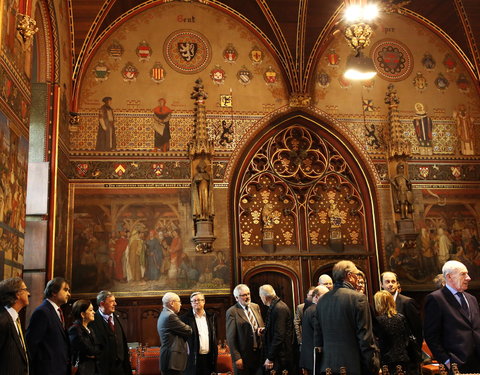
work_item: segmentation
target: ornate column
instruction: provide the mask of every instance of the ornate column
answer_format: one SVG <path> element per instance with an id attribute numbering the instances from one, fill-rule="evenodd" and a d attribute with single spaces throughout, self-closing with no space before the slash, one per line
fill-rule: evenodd
<path id="1" fill-rule="evenodd" d="M 215 238 L 213 232 L 214 207 L 213 202 L 213 173 L 212 162 L 214 151 L 214 141 L 209 138 L 206 121 L 205 101 L 208 96 L 205 90 L 201 79 L 197 79 L 191 97 L 195 101 L 194 116 L 195 114 L 194 127 L 194 133 L 192 138 L 188 145 L 189 156 L 191 161 L 191 174 L 192 178 L 191 187 L 192 215 L 195 233 L 193 239 L 196 245 L 196 251 L 204 253 L 212 251 L 212 245 Z"/>
<path id="2" fill-rule="evenodd" d="M 413 192 L 411 183 L 408 176 L 408 160 L 411 156 L 411 143 L 403 138 L 403 129 L 399 119 L 398 106 L 400 102 L 393 84 L 389 84 L 384 101 L 388 105 L 389 113 L 389 125 L 385 139 L 387 146 L 388 166 L 392 192 L 393 205 L 396 216 L 397 236 L 403 247 L 415 247 L 415 240 L 418 234 L 416 233 L 412 217 L 413 211 Z"/>

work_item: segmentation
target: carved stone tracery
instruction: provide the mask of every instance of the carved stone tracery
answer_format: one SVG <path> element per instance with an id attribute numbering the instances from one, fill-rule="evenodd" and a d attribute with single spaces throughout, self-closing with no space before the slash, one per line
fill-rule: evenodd
<path id="1" fill-rule="evenodd" d="M 295 233 L 300 228 L 305 228 L 308 249 L 333 249 L 332 238 L 341 240 L 342 246 L 357 249 L 365 249 L 365 218 L 364 205 L 354 176 L 346 160 L 333 146 L 320 136 L 307 128 L 299 126 L 290 126 L 267 140 L 254 155 L 243 178 L 239 206 L 239 230 L 242 249 L 254 249 L 260 247 L 267 231 L 273 231 L 273 240 L 276 246 L 298 249 L 305 246 L 298 240 L 302 233 Z M 263 241 L 263 249 L 267 250 Z"/>

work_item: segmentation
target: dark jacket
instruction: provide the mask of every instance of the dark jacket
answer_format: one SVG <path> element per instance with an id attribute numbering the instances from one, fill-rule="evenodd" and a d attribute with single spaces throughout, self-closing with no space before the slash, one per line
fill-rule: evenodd
<path id="1" fill-rule="evenodd" d="M 465 372 L 461 368 L 468 368 L 470 359 L 480 358 L 480 314 L 477 299 L 469 293 L 463 293 L 469 305 L 471 320 L 465 314 L 456 298 L 447 287 L 443 288 L 427 295 L 425 303 L 425 314 L 424 327 L 425 339 L 435 359 L 444 364 L 449 358 L 452 363 L 457 363 L 461 372 Z"/>
<path id="2" fill-rule="evenodd" d="M 28 372 L 27 357 L 16 328 L 11 316 L 3 306 L 0 306 L 0 375 L 26 375 Z"/>
<path id="3" fill-rule="evenodd" d="M 31 317 L 30 321 L 26 334 L 27 347 L 29 351 L 31 360 L 30 365 L 31 370 L 30 375 L 65 375 L 70 373 L 70 363 L 69 342 L 66 331 L 63 326 L 53 306 L 48 300 L 44 300 L 42 304 L 36 308 Z"/>
<path id="4" fill-rule="evenodd" d="M 370 375 L 378 372 L 379 366 L 379 354 L 374 339 L 370 310 L 366 296 L 353 289 L 352 285 L 346 282 L 336 282 L 333 290 L 325 294 L 319 301 L 316 309 L 317 317 L 316 346 L 321 346 L 323 350 L 321 356 L 321 372 L 330 367 L 333 372 L 338 372 L 342 366 L 347 368 L 349 375 Z"/>
<path id="5" fill-rule="evenodd" d="M 271 303 L 268 309 L 264 335 L 265 341 L 265 357 L 274 363 L 274 370 L 278 373 L 286 369 L 291 372 L 293 361 L 293 321 L 291 312 L 287 305 L 277 297 Z"/>
<path id="6" fill-rule="evenodd" d="M 423 333 L 422 322 L 420 316 L 419 308 L 415 300 L 402 294 L 398 294 L 396 300 L 396 308 L 397 312 L 402 314 L 405 318 L 411 332 L 415 337 L 419 346 L 421 346 L 423 342 Z"/>
<path id="7" fill-rule="evenodd" d="M 121 375 L 114 369 L 118 366 L 118 362 L 121 362 L 121 367 L 124 374 L 131 374 L 131 368 L 126 337 L 123 328 L 117 315 L 113 312 L 114 320 L 115 332 L 113 332 L 98 310 L 95 314 L 95 320 L 90 323 L 89 327 L 94 333 L 99 349 L 100 353 L 98 357 L 98 370 L 100 375 Z M 117 342 L 121 342 L 118 346 Z"/>
<path id="8" fill-rule="evenodd" d="M 95 335 L 93 330 L 87 331 L 80 321 L 75 321 L 68 331 L 72 354 L 72 365 L 78 364 L 78 368 L 77 375 L 94 375 L 98 373 L 97 368 L 97 358 L 100 353 L 99 348 L 95 341 Z"/>
<path id="9" fill-rule="evenodd" d="M 200 348 L 198 330 L 193 310 L 189 310 L 188 312 L 180 316 L 180 320 L 192 328 L 192 334 L 187 341 L 189 348 L 189 353 L 187 366 L 184 372 L 185 375 L 196 375 L 197 356 Z M 209 373 L 216 372 L 216 366 L 218 351 L 216 335 L 215 316 L 213 313 L 205 311 L 206 315 L 209 335 L 209 352 L 210 366 Z"/>

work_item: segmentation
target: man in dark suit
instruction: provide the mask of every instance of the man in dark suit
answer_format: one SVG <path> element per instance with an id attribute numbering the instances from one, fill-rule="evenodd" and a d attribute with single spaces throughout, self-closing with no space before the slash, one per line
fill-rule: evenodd
<path id="1" fill-rule="evenodd" d="M 423 342 L 423 331 L 419 308 L 415 300 L 400 293 L 397 275 L 395 273 L 387 271 L 382 273 L 381 276 L 382 289 L 383 289 L 389 292 L 393 295 L 396 305 L 397 312 L 405 316 L 408 325 L 411 333 L 415 336 L 419 348 L 420 350 Z M 408 366 L 409 373 L 415 374 L 419 374 L 419 363 L 411 361 Z"/>
<path id="2" fill-rule="evenodd" d="M 259 293 L 260 297 L 264 305 L 268 306 L 265 329 L 264 331 L 265 353 L 266 358 L 264 364 L 265 370 L 274 370 L 279 374 L 286 370 L 290 373 L 292 372 L 293 358 L 293 321 L 291 312 L 289 308 L 277 295 L 273 287 L 268 284 L 260 286 Z"/>
<path id="3" fill-rule="evenodd" d="M 304 312 L 302 321 L 303 341 L 301 348 L 300 359 L 300 368 L 303 368 L 303 374 L 306 375 L 313 373 L 314 357 L 314 332 L 316 324 L 316 305 L 321 297 L 329 291 L 328 287 L 323 285 L 318 285 L 312 292 L 312 304 Z"/>
<path id="4" fill-rule="evenodd" d="M 67 303 L 70 297 L 70 288 L 68 283 L 63 277 L 56 277 L 47 283 L 44 293 L 45 298 L 42 304 L 36 308 L 31 317 L 30 321 L 26 334 L 27 347 L 30 354 L 30 362 L 31 374 L 36 375 L 65 375 L 70 373 L 70 364 L 69 341 L 65 328 L 65 322 L 61 306 Z"/>
<path id="5" fill-rule="evenodd" d="M 447 284 L 443 287 L 426 296 L 424 325 L 425 339 L 435 359 L 450 368 L 453 363 L 457 364 L 461 373 L 471 373 L 480 372 L 480 317 L 478 301 L 474 296 L 465 292 L 468 288 L 470 280 L 466 266 L 459 261 L 447 261 L 441 269 Z"/>
<path id="6" fill-rule="evenodd" d="M 230 351 L 235 375 L 258 375 L 262 374 L 262 358 L 261 356 L 262 342 L 260 335 L 264 325 L 259 306 L 251 301 L 250 290 L 248 286 L 244 284 L 239 284 L 234 288 L 233 293 L 237 303 L 229 308 L 226 313 L 226 333 L 227 341 Z"/>
<path id="7" fill-rule="evenodd" d="M 334 374 L 340 374 L 340 367 L 345 367 L 349 375 L 370 375 L 378 373 L 379 367 L 379 353 L 374 341 L 370 309 L 366 296 L 356 291 L 358 270 L 353 262 L 344 260 L 335 264 L 332 271 L 334 283 L 334 289 L 323 296 L 318 302 L 316 307 L 317 323 L 317 328 L 315 332 L 315 342 L 322 352 L 320 368 L 323 373 L 329 367 Z"/>
<path id="8" fill-rule="evenodd" d="M 126 336 L 123 328 L 118 316 L 115 312 L 117 304 L 114 295 L 109 291 L 101 291 L 97 296 L 97 301 L 98 309 L 95 314 L 94 321 L 88 326 L 93 330 L 99 346 L 100 352 L 98 356 L 98 369 L 100 375 L 131 375 L 132 371 L 131 368 Z"/>
<path id="9" fill-rule="evenodd" d="M 200 292 L 193 292 L 190 297 L 192 309 L 180 317 L 183 322 L 191 327 L 193 333 L 188 339 L 189 354 L 187 367 L 185 371 L 185 375 L 210 375 L 217 372 L 216 369 L 218 350 L 216 339 L 215 314 L 205 311 L 205 296 Z"/>
<path id="10" fill-rule="evenodd" d="M 188 349 L 187 340 L 192 334 L 192 328 L 188 325 L 181 321 L 177 315 L 181 307 L 181 301 L 178 295 L 169 291 L 162 297 L 163 308 L 157 323 L 157 328 L 161 343 L 160 356 L 160 368 L 163 375 L 176 375 L 183 374 L 186 368 L 188 356 Z"/>
<path id="11" fill-rule="evenodd" d="M 16 277 L 4 280 L 0 282 L 0 364 L 0 375 L 28 375 L 28 356 L 25 341 L 20 322 L 19 311 L 29 304 L 29 293 L 25 284 L 21 278 Z"/>

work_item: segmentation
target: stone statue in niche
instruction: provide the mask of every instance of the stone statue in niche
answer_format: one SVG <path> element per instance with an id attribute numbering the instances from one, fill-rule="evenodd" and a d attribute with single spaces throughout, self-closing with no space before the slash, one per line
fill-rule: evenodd
<path id="1" fill-rule="evenodd" d="M 194 208 L 193 206 L 194 214 L 194 218 L 197 220 L 209 220 L 212 214 L 211 195 L 211 177 L 207 170 L 206 164 L 203 160 L 197 165 L 196 169 L 197 171 L 193 178 L 194 186 Z"/>
<path id="2" fill-rule="evenodd" d="M 276 247 L 274 241 L 274 233 L 273 229 L 274 219 L 274 207 L 272 203 L 267 203 L 263 206 L 261 215 L 262 221 L 263 236 L 262 241 L 262 246 L 265 251 L 270 253 L 275 251 Z"/>
<path id="3" fill-rule="evenodd" d="M 327 213 L 329 221 L 329 244 L 332 249 L 338 251 L 343 251 L 344 247 L 341 229 L 342 221 L 342 217 L 341 212 L 334 201 L 331 199 Z"/>
<path id="4" fill-rule="evenodd" d="M 397 165 L 397 174 L 391 181 L 393 189 L 394 203 L 394 208 L 395 212 L 400 213 L 401 219 L 404 220 L 409 218 L 413 211 L 413 197 L 412 186 L 410 181 L 405 175 L 405 166 L 402 162 Z"/>
<path id="5" fill-rule="evenodd" d="M 467 110 L 464 104 L 459 105 L 458 110 L 454 111 L 453 116 L 455 120 L 457 125 L 457 129 L 460 141 L 462 155 L 474 155 L 474 129 L 473 118 Z"/>

